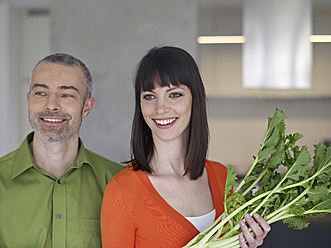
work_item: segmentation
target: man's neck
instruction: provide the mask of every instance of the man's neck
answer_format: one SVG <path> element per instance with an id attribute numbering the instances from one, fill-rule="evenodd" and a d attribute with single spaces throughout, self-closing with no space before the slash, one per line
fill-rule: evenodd
<path id="1" fill-rule="evenodd" d="M 78 153 L 79 141 L 78 135 L 64 142 L 45 142 L 39 138 L 35 133 L 33 141 L 30 144 L 30 150 L 34 158 L 36 164 L 45 170 L 53 175 L 57 178 L 61 177 L 69 168 L 73 164 L 76 159 Z"/>

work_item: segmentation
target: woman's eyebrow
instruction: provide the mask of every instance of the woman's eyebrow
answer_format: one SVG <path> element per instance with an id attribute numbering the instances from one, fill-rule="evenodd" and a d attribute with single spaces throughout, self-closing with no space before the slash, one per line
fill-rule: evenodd
<path id="1" fill-rule="evenodd" d="M 179 89 L 183 90 L 183 88 L 179 86 L 171 86 L 173 87 L 168 87 L 170 88 L 166 91 L 170 91 Z"/>

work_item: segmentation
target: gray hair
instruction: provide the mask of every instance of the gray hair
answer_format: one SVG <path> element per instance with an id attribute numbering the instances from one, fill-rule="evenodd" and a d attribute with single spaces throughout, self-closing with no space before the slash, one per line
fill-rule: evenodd
<path id="1" fill-rule="evenodd" d="M 35 66 L 32 71 L 32 75 L 37 66 L 42 63 L 61 64 L 61 65 L 72 66 L 72 67 L 77 66 L 81 69 L 84 74 L 86 81 L 87 85 L 86 90 L 85 100 L 92 96 L 92 77 L 90 72 L 86 65 L 80 60 L 71 55 L 63 53 L 56 53 L 47 56 L 39 61 Z M 31 90 L 31 82 L 32 76 L 31 74 L 30 80 L 29 91 Z"/>

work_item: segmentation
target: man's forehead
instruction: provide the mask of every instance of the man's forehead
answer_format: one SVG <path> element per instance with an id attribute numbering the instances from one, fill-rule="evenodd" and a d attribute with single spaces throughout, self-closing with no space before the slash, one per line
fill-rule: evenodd
<path id="1" fill-rule="evenodd" d="M 79 66 L 71 66 L 60 64 L 48 63 L 42 62 L 44 63 L 41 63 L 34 69 L 31 80 L 31 85 L 35 83 L 43 83 L 47 82 L 49 80 L 64 80 L 66 86 L 67 82 L 69 84 L 75 82 L 81 84 L 82 82 L 86 82 L 85 76 L 82 70 Z M 45 82 L 40 82 L 40 80 L 45 81 Z"/>
<path id="2" fill-rule="evenodd" d="M 36 66 L 34 70 L 34 73 L 39 72 L 44 70 L 47 71 L 51 70 L 67 71 L 78 72 L 82 74 L 84 76 L 83 70 L 78 66 L 74 65 L 68 65 L 56 63 L 42 62 Z"/>
<path id="3" fill-rule="evenodd" d="M 87 84 L 85 76 L 82 70 L 79 66 L 72 66 L 60 64 L 53 63 L 49 63 L 41 62 L 35 69 L 32 75 L 31 80 L 30 91 L 37 89 L 41 87 L 47 90 L 54 90 L 58 91 L 69 90 L 75 90 L 78 94 L 85 95 L 87 88 Z"/>

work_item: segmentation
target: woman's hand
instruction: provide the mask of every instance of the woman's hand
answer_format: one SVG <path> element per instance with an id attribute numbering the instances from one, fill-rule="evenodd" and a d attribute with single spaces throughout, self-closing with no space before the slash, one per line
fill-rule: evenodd
<path id="1" fill-rule="evenodd" d="M 254 220 L 249 214 L 245 214 L 244 218 L 247 222 L 247 223 L 255 234 L 255 238 L 253 237 L 245 223 L 242 220 L 240 223 L 241 228 L 243 232 L 244 233 L 239 235 L 239 241 L 241 245 L 241 248 L 255 248 L 263 244 L 263 241 L 266 236 L 271 229 L 270 225 L 267 223 L 265 219 L 260 216 L 260 215 L 255 213 L 254 216 Z"/>

